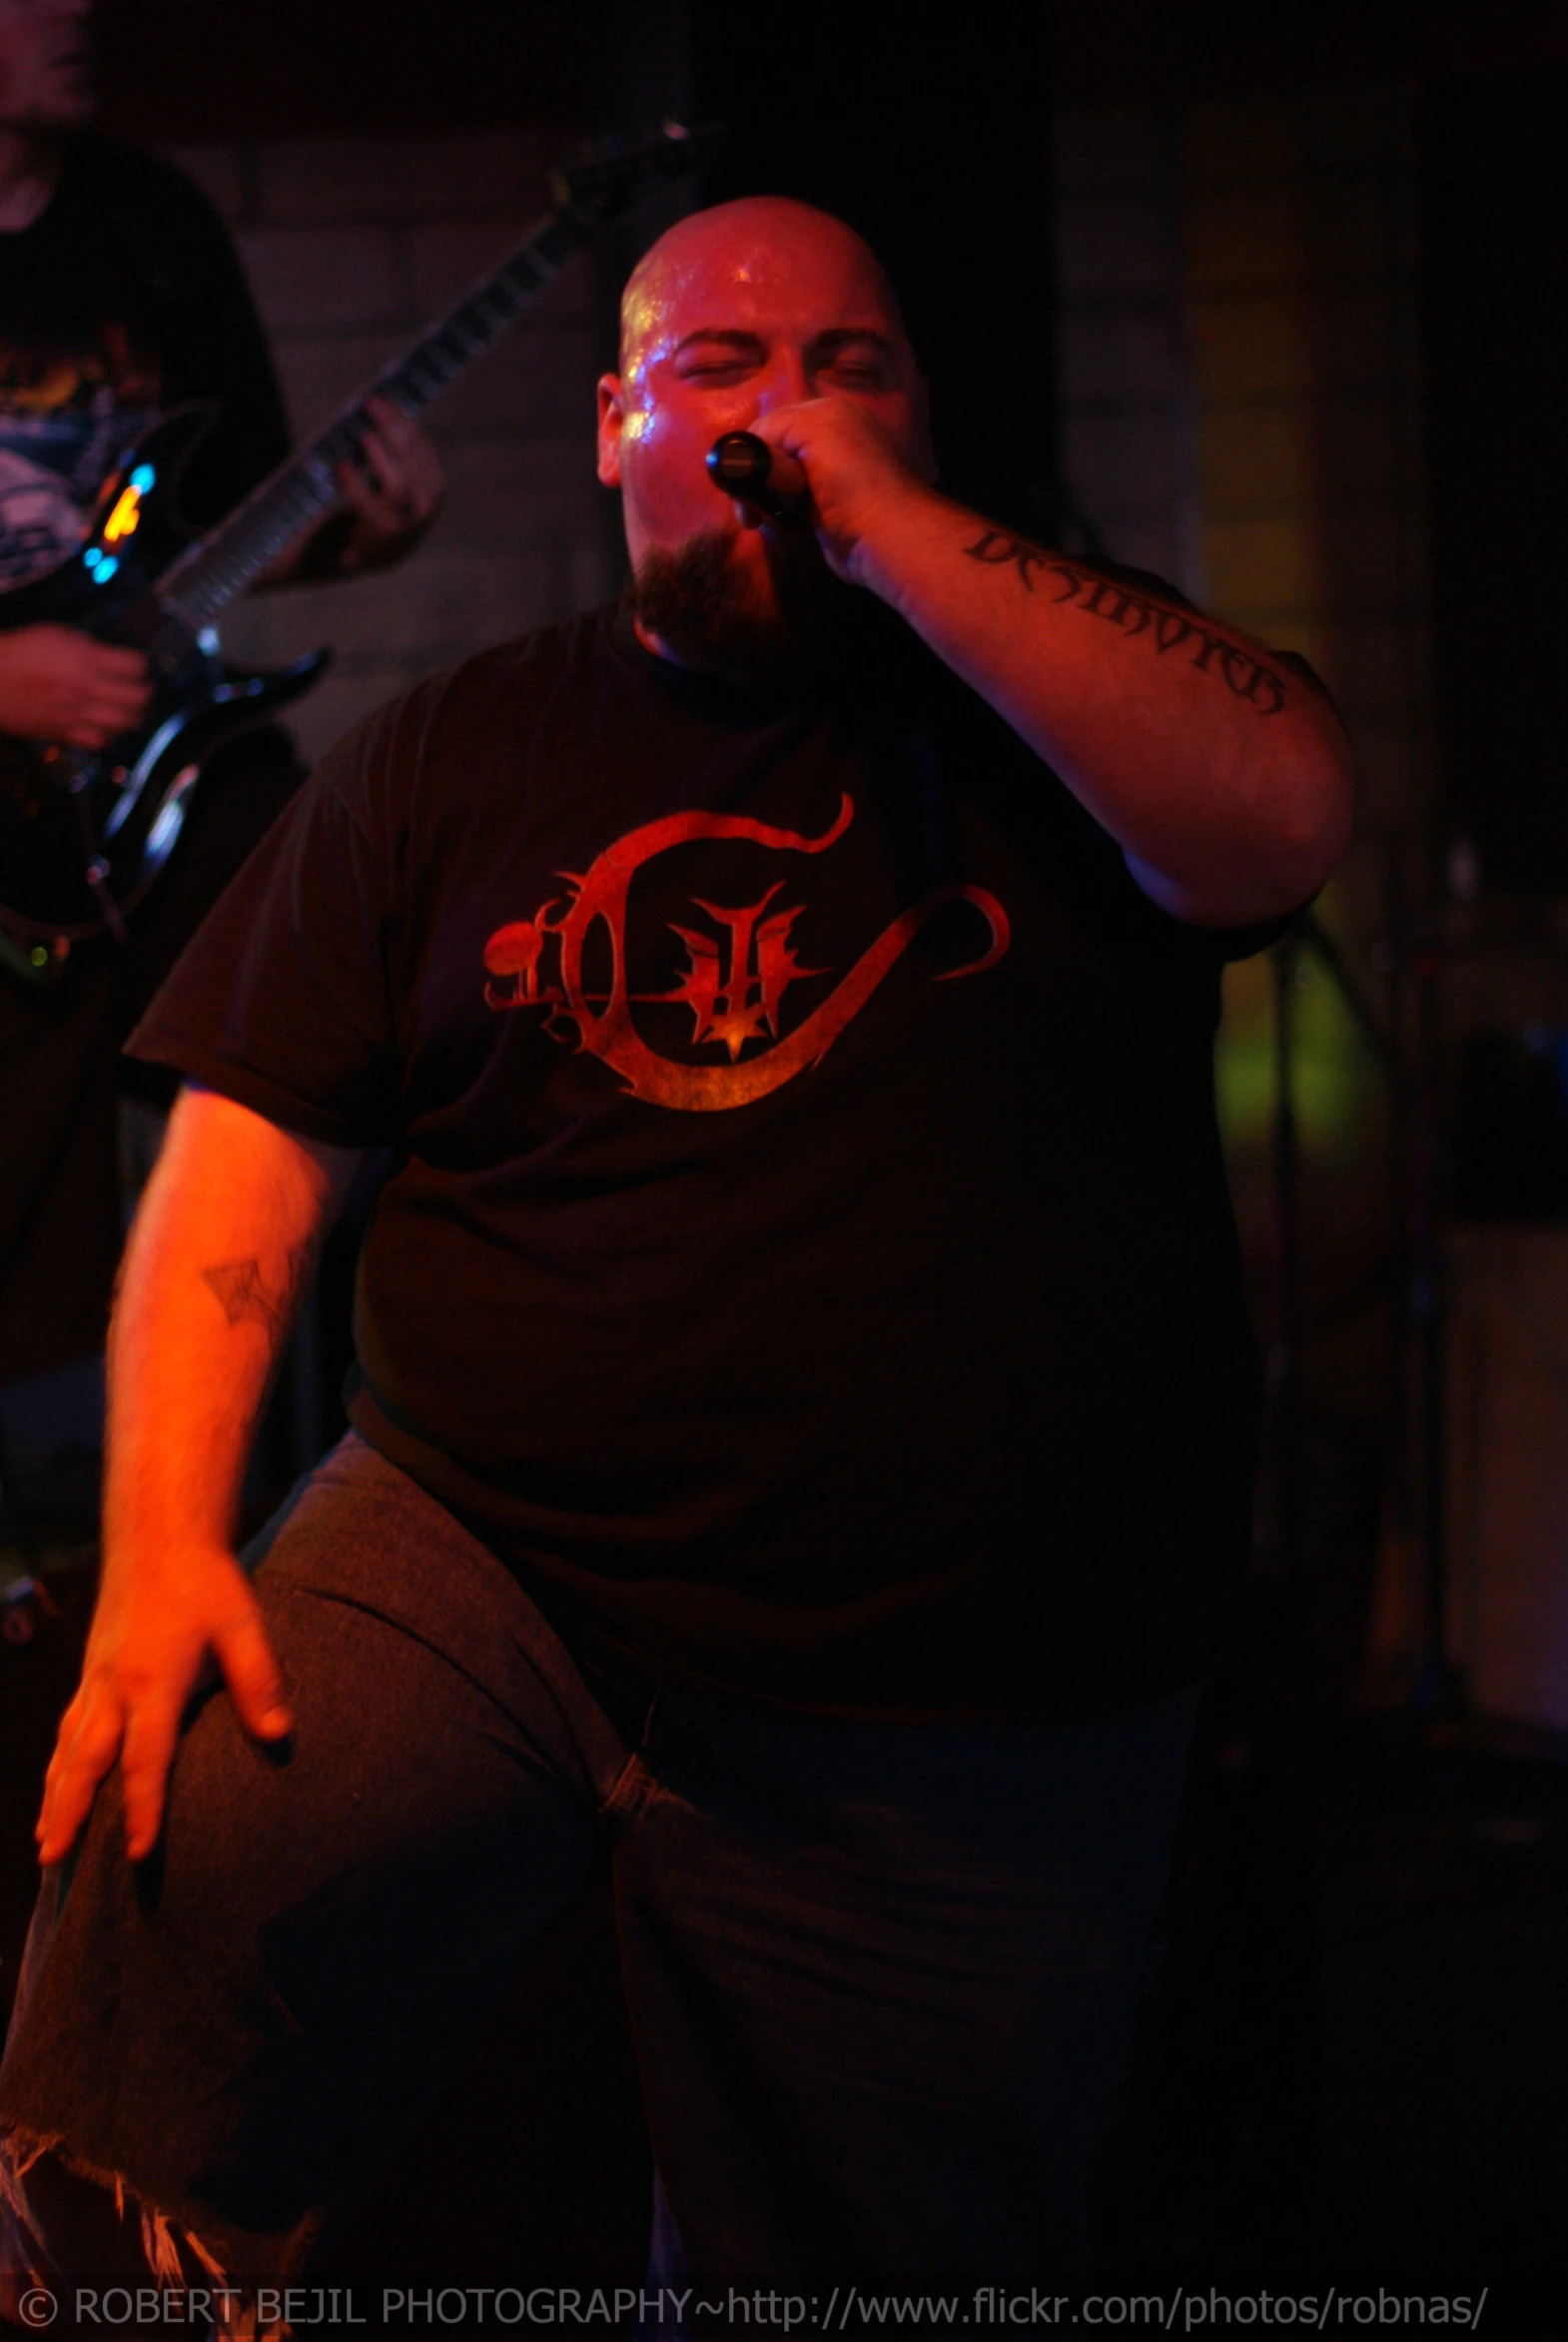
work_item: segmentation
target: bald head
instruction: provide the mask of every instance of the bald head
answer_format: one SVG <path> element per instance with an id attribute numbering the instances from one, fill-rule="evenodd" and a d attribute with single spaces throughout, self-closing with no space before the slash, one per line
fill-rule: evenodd
<path id="1" fill-rule="evenodd" d="M 748 198 L 687 217 L 666 233 L 639 263 L 623 297 L 621 369 L 599 383 L 599 477 L 621 491 L 626 537 L 640 595 L 661 576 L 678 578 L 683 596 L 767 625 L 789 578 L 799 571 L 807 589 L 832 580 L 814 535 L 801 530 L 789 542 L 739 512 L 708 474 L 705 457 L 720 435 L 760 427 L 814 401 L 833 399 L 856 404 L 875 422 L 892 452 L 921 476 L 932 477 L 924 393 L 896 299 L 877 258 L 847 225 L 810 206 L 782 198 Z M 678 640 L 665 600 L 655 632 L 667 643 Z"/>
<path id="2" fill-rule="evenodd" d="M 624 374 L 693 301 L 710 303 L 728 293 L 745 300 L 803 278 L 815 284 L 828 280 L 851 311 L 876 320 L 913 366 L 898 299 L 882 265 L 865 241 L 845 223 L 813 206 L 784 197 L 747 197 L 687 216 L 665 233 L 638 262 L 625 287 L 620 310 L 620 362 Z"/>

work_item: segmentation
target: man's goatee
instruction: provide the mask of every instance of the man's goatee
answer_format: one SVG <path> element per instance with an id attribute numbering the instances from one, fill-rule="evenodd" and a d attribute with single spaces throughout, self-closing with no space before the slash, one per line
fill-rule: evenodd
<path id="1" fill-rule="evenodd" d="M 658 639 L 678 661 L 737 684 L 762 689 L 807 685 L 843 673 L 860 653 L 874 598 L 834 577 L 814 539 L 803 529 L 766 538 L 772 594 L 735 557 L 733 536 L 717 529 L 693 537 L 675 549 L 651 548 L 640 559 L 628 596 L 644 631 Z"/>

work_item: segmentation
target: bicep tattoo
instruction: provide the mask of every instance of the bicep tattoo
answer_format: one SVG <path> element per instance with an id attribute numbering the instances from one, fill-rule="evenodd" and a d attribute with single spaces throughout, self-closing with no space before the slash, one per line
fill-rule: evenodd
<path id="1" fill-rule="evenodd" d="M 1201 673 L 1217 677 L 1237 698 L 1249 701 L 1263 717 L 1281 711 L 1286 695 L 1282 676 L 1237 646 L 1210 632 L 1198 619 L 1046 553 L 1007 532 L 990 528 L 964 549 L 966 556 L 987 565 L 1015 567 L 1026 592 L 1035 593 L 1037 576 L 1061 582 L 1052 599 L 1113 624 L 1127 636 L 1145 636 L 1158 656 L 1184 651 L 1185 662 Z"/>

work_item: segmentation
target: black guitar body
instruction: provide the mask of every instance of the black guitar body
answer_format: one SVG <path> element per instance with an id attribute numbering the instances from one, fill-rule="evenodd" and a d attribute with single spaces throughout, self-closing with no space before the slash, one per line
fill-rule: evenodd
<path id="1" fill-rule="evenodd" d="M 0 598 L 0 631 L 51 622 L 144 650 L 150 661 L 154 692 L 141 726 L 97 753 L 0 735 L 0 920 L 9 960 L 39 981 L 64 972 L 73 944 L 105 931 L 124 937 L 124 918 L 151 885 L 179 838 L 188 792 L 217 746 L 301 697 L 321 672 L 330 654 L 318 651 L 274 672 L 246 672 L 223 661 L 211 631 L 194 632 L 170 612 L 153 588 L 191 541 L 178 519 L 176 488 L 183 465 L 211 422 L 211 408 L 177 409 L 146 432 L 104 486 L 84 545 L 60 568 Z"/>

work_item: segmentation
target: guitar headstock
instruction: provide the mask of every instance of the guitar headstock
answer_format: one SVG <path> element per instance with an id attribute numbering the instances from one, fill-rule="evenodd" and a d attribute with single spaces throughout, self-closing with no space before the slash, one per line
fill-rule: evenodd
<path id="1" fill-rule="evenodd" d="M 607 219 L 632 200 L 641 183 L 651 179 L 676 177 L 696 167 L 713 153 L 725 135 L 724 125 L 713 123 L 690 127 L 673 121 L 664 123 L 657 134 L 644 138 L 612 137 L 592 142 L 574 162 L 553 166 L 547 176 L 551 200 L 557 212 L 587 214 L 598 222 Z"/>

